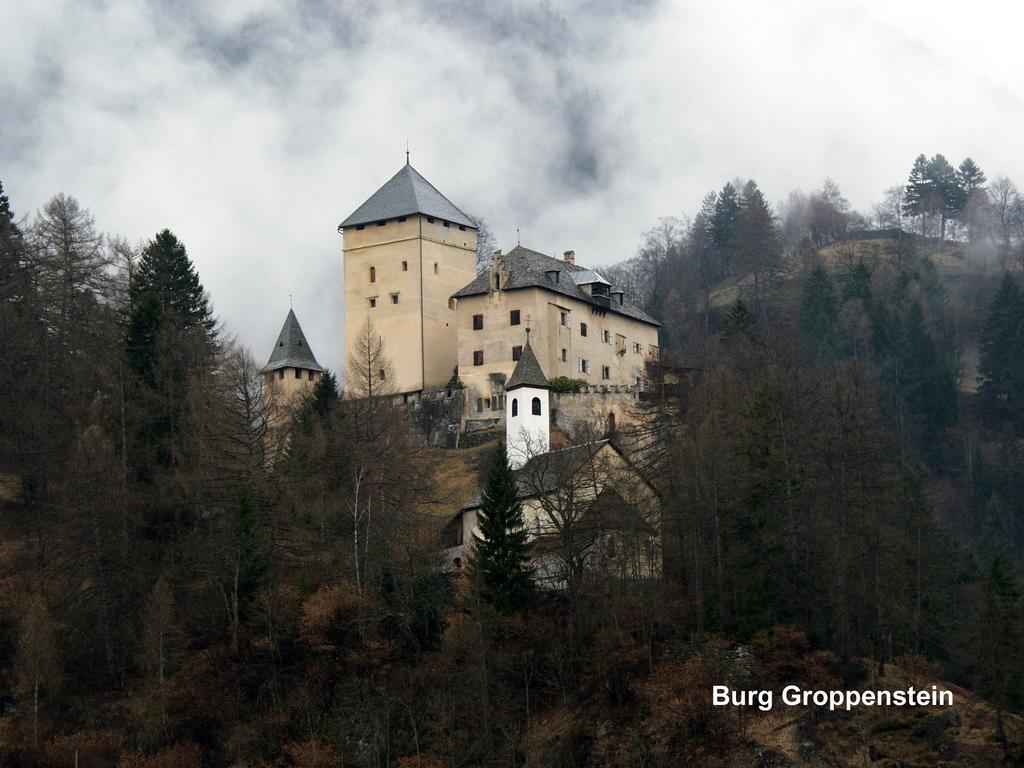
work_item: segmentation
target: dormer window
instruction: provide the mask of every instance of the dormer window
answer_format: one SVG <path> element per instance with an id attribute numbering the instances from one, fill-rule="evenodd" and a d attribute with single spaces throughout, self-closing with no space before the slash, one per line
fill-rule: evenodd
<path id="1" fill-rule="evenodd" d="M 546 274 L 551 281 L 557 285 L 560 281 L 560 270 L 547 270 Z"/>

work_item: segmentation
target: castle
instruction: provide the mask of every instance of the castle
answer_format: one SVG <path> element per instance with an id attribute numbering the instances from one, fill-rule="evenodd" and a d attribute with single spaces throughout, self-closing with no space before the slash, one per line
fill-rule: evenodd
<path id="1" fill-rule="evenodd" d="M 344 342 L 347 355 L 368 327 L 382 342 L 390 368 L 380 371 L 389 392 L 410 399 L 438 389 L 461 385 L 465 390 L 465 420 L 504 421 L 506 384 L 523 352 L 527 328 L 539 364 L 552 376 L 576 379 L 593 388 L 632 388 L 641 383 L 647 361 L 657 361 L 659 324 L 598 272 L 577 264 L 573 250 L 565 251 L 561 260 L 518 245 L 507 253 L 495 252 L 487 270 L 476 273 L 478 225 L 411 166 L 408 162 L 337 227 L 343 238 L 344 296 Z M 316 378 L 319 367 L 312 359 L 288 369 L 306 371 L 305 387 Z M 291 311 L 281 336 L 302 332 Z M 289 348 L 309 349 L 304 337 Z"/>

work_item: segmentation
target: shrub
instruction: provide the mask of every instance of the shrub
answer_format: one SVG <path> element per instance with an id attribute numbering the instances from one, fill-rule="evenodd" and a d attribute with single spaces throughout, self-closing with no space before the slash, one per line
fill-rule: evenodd
<path id="1" fill-rule="evenodd" d="M 549 380 L 549 384 L 552 392 L 556 394 L 579 393 L 588 383 L 582 379 L 571 378 L 564 376 L 560 376 Z"/>

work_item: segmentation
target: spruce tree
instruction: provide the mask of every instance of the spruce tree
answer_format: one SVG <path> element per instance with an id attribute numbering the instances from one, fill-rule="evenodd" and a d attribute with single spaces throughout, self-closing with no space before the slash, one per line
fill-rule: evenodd
<path id="1" fill-rule="evenodd" d="M 817 351 L 826 351 L 832 348 L 834 340 L 834 332 L 838 316 L 836 297 L 832 282 L 826 270 L 819 265 L 813 271 L 803 289 L 800 312 L 800 326 Z"/>
<path id="2" fill-rule="evenodd" d="M 214 322 L 202 285 L 184 246 L 168 229 L 157 234 L 144 250 L 130 289 L 132 310 L 127 320 L 126 344 L 129 363 L 139 376 L 149 384 L 154 384 L 157 370 L 169 357 L 183 363 L 182 352 L 199 344 L 198 353 L 211 346 L 214 338 Z"/>
<path id="3" fill-rule="evenodd" d="M 1009 273 L 1005 273 L 982 331 L 979 369 L 981 376 L 981 392 L 990 403 L 1003 402 L 1012 414 L 1019 415 L 1024 414 L 1024 296 L 1015 278 Z"/>
<path id="4" fill-rule="evenodd" d="M 495 453 L 483 491 L 481 508 L 477 519 L 480 535 L 474 534 L 475 550 L 472 563 L 473 571 L 480 581 L 483 596 L 498 611 L 505 614 L 527 610 L 533 601 L 534 589 L 529 564 L 531 547 L 525 527 L 514 474 L 509 466 L 506 445 L 502 442 Z"/>
<path id="5" fill-rule="evenodd" d="M 932 194 L 931 181 L 928 170 L 928 160 L 924 154 L 920 154 L 915 160 L 911 170 L 905 190 L 903 206 L 903 212 L 907 217 L 920 216 L 921 220 L 921 235 L 925 236 L 925 214 Z"/>

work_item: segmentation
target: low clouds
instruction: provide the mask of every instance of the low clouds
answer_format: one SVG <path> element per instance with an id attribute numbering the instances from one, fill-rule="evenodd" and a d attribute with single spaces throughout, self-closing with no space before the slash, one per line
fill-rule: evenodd
<path id="1" fill-rule="evenodd" d="M 485 217 L 506 249 L 520 227 L 523 243 L 551 253 L 574 247 L 583 263 L 605 263 L 632 256 L 641 233 L 659 216 L 695 209 L 703 193 L 736 174 L 756 178 L 772 200 L 833 175 L 857 207 L 867 207 L 887 185 L 899 182 L 918 152 L 976 157 L 988 173 L 1024 177 L 1017 136 L 1023 117 L 1024 73 L 1015 63 L 1011 34 L 1021 20 L 994 2 L 971 5 L 865 2 L 619 3 L 590 1 L 498 4 L 453 0 L 409 2 L 56 3 L 0 8 L 9 30 L 0 53 L 0 175 L 19 214 L 34 210 L 56 191 L 72 194 L 92 209 L 102 227 L 138 240 L 168 226 L 185 241 L 223 321 L 260 358 L 266 356 L 287 310 L 289 295 L 322 364 L 341 365 L 341 241 L 336 224 L 400 167 L 408 138 L 414 165 L 462 208 Z"/>

